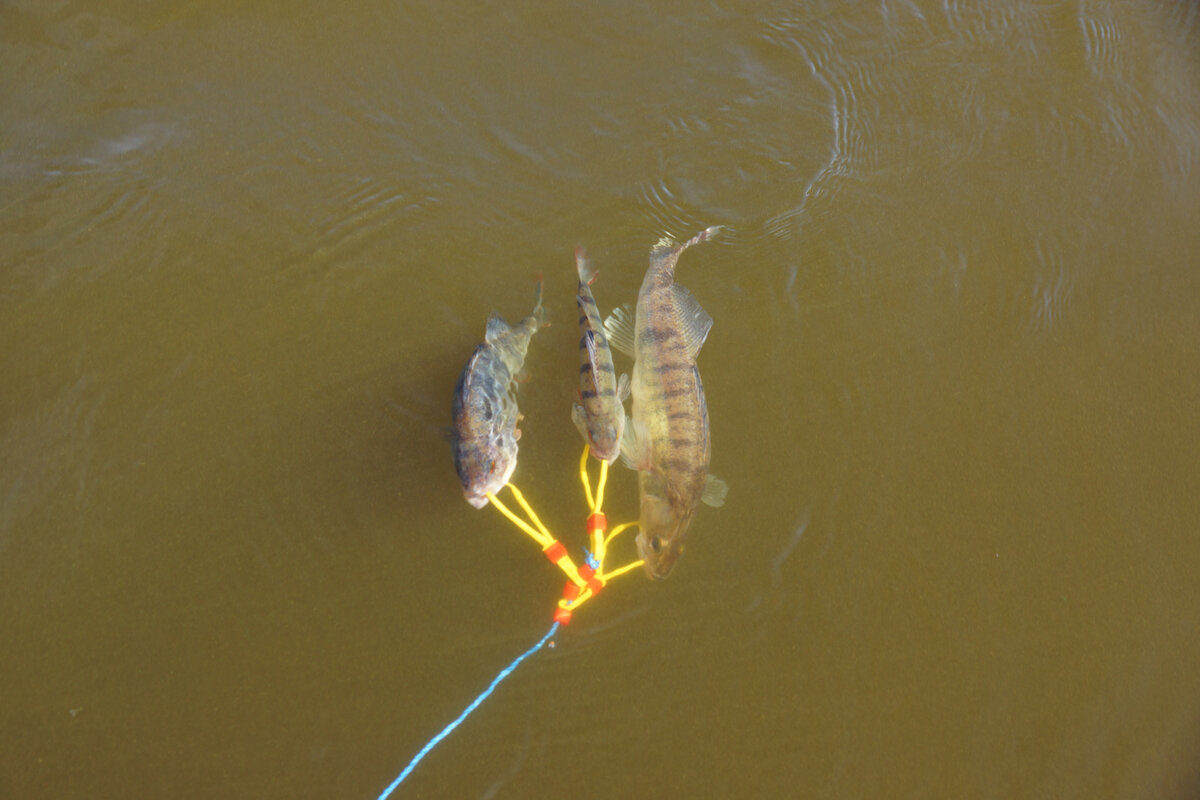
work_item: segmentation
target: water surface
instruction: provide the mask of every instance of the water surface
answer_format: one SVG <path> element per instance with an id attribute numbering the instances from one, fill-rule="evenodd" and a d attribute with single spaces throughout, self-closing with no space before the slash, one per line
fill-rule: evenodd
<path id="1" fill-rule="evenodd" d="M 722 239 L 687 251 L 678 276 L 716 320 L 700 359 L 712 422 L 713 470 L 732 487 L 725 507 L 699 511 L 686 552 L 668 582 L 621 578 L 422 764 L 398 796 L 429 797 L 1193 797 L 1200 789 L 1200 646 L 1195 638 L 1200 374 L 1200 19 L 1190 2 L 563 4 L 362 3 L 340 12 L 315 4 L 85 4 L 65 0 L 0 8 L 0 493 L 0 797 L 373 797 L 501 668 L 543 634 L 562 581 L 528 541 L 495 514 L 463 503 L 444 440 L 454 382 L 493 309 L 514 320 L 529 311 L 535 275 L 543 273 L 552 325 L 532 342 L 517 482 L 573 546 L 582 541 L 583 504 L 574 474 L 581 443 L 569 417 L 577 372 L 573 248 L 584 243 L 601 273 L 593 290 L 605 308 L 633 300 L 655 239 L 725 225 Z M 615 472 L 609 495 L 614 522 L 637 513 L 634 478 Z"/>

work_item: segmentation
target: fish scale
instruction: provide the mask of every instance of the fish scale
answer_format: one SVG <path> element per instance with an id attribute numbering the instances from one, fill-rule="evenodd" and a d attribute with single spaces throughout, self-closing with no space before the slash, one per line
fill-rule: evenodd
<path id="1" fill-rule="evenodd" d="M 626 460 L 639 471 L 640 527 L 637 544 L 648 574 L 654 578 L 667 577 L 680 553 L 694 513 L 701 500 L 717 505 L 724 499 L 724 484 L 707 475 L 710 458 L 708 411 L 696 358 L 713 322 L 689 291 L 673 282 L 677 261 L 684 250 L 711 237 L 718 229 L 709 228 L 681 245 L 664 238 L 651 249 L 650 264 L 638 295 L 632 335 L 628 331 L 628 317 L 615 313 L 608 323 L 612 341 L 631 345 L 635 361 L 632 382 L 633 410 L 624 447 Z"/>
<path id="2" fill-rule="evenodd" d="M 536 291 L 537 300 L 532 313 L 515 326 L 510 326 L 494 312 L 488 320 L 484 342 L 476 348 L 463 370 L 455 388 L 452 409 L 453 420 L 452 447 L 454 461 L 467 501 L 477 509 L 488 504 L 487 494 L 496 493 L 509 481 L 517 463 L 519 431 L 516 427 L 520 417 L 516 399 L 516 377 L 521 371 L 531 338 L 545 323 L 546 316 L 542 303 L 542 282 L 538 281 Z"/>
<path id="3" fill-rule="evenodd" d="M 625 424 L 624 400 L 628 393 L 628 377 L 624 375 L 617 379 L 609 343 L 590 285 L 595 279 L 584 249 L 580 246 L 576 250 L 576 262 L 578 277 L 577 303 L 581 335 L 579 340 L 580 364 L 580 384 L 577 401 L 572 408 L 572 419 L 595 457 L 611 463 L 619 456 Z"/>

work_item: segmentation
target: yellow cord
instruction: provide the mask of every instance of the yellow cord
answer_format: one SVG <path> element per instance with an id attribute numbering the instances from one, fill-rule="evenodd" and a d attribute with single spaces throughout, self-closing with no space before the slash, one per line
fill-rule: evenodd
<path id="1" fill-rule="evenodd" d="M 619 534 L 631 527 L 637 526 L 638 522 L 629 522 L 617 526 L 610 532 L 605 540 L 605 545 Z"/>
<path id="2" fill-rule="evenodd" d="M 602 582 L 606 582 L 616 577 L 639 567 L 643 566 L 644 562 L 641 558 L 637 560 L 610 572 L 604 574 L 601 578 Z"/>
<path id="3" fill-rule="evenodd" d="M 607 461 L 601 460 L 600 475 L 597 484 L 595 505 L 592 510 L 598 511 L 602 508 L 604 499 L 604 493 L 607 479 L 608 465 Z"/>
<path id="4" fill-rule="evenodd" d="M 602 510 L 608 474 L 608 462 L 601 460 L 600 472 L 594 493 L 587 470 L 590 448 L 585 444 L 580 463 L 580 476 L 589 510 L 589 523 L 591 555 L 597 567 L 590 573 L 582 573 L 556 538 L 543 523 L 517 487 L 511 483 L 506 484 L 528 519 L 523 519 L 507 506 L 493 492 L 486 495 L 489 501 L 515 525 L 536 541 L 542 549 L 566 575 L 571 582 L 564 591 L 564 598 L 557 602 L 562 615 L 556 615 L 556 619 L 566 622 L 574 610 L 597 593 L 610 580 L 644 564 L 640 559 L 608 572 L 603 569 L 609 543 L 620 533 L 638 523 L 634 522 L 618 525 L 606 536 L 604 531 L 606 520 Z M 590 574 L 591 578 L 585 579 L 584 574 Z"/>
<path id="5" fill-rule="evenodd" d="M 584 489 L 586 501 L 589 509 L 594 513 L 599 513 L 603 505 L 604 495 L 608 471 L 608 462 L 601 459 L 600 475 L 598 479 L 595 495 L 593 494 L 587 469 L 591 446 L 585 445 L 580 463 L 580 476 Z"/>
<path id="6" fill-rule="evenodd" d="M 502 503 L 497 496 L 492 493 L 486 495 L 490 502 L 512 522 L 522 530 L 528 534 L 544 548 L 551 544 L 543 534 L 535 529 L 515 514 Z"/>
<path id="7" fill-rule="evenodd" d="M 597 507 L 594 501 L 587 469 L 588 459 L 590 452 L 590 446 L 585 444 L 579 467 L 581 480 L 583 485 L 587 504 L 589 510 L 594 511 Z"/>
<path id="8" fill-rule="evenodd" d="M 547 543 L 553 542 L 554 538 L 542 523 L 536 514 L 527 502 L 522 494 L 514 484 L 509 483 L 508 486 L 526 513 L 546 539 Z"/>

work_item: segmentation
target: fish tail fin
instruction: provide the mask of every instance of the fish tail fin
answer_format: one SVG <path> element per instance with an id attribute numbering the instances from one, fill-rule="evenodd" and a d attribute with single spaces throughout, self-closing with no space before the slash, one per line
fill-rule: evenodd
<path id="1" fill-rule="evenodd" d="M 575 256 L 579 280 L 581 284 L 589 286 L 595 281 L 597 273 L 591 264 L 585 249 L 581 244 L 575 247 Z"/>
<path id="2" fill-rule="evenodd" d="M 704 229 L 680 245 L 676 240 L 669 236 L 664 236 L 659 239 L 652 249 L 658 249 L 662 248 L 670 250 L 677 254 L 696 244 L 704 242 L 717 236 L 724 226 L 716 225 Z"/>
<path id="3" fill-rule="evenodd" d="M 710 226 L 695 235 L 683 243 L 672 248 L 672 255 L 677 259 L 682 252 L 692 246 L 709 240 L 715 237 L 723 227 L 721 226 Z"/>
<path id="4" fill-rule="evenodd" d="M 683 244 L 679 246 L 678 250 L 681 251 L 691 246 L 708 240 L 715 237 L 723 227 L 722 226 L 711 226 L 701 231 Z"/>
<path id="5" fill-rule="evenodd" d="M 694 245 L 708 240 L 715 237 L 723 226 L 710 226 L 681 244 L 668 237 L 661 238 L 651 249 L 651 265 L 661 270 L 667 275 L 673 274 L 676 263 L 683 251 Z"/>
<path id="6" fill-rule="evenodd" d="M 546 312 L 543 303 L 543 277 L 541 273 L 538 273 L 536 283 L 536 302 L 532 314 L 537 323 L 538 327 L 545 327 L 549 325 Z"/>

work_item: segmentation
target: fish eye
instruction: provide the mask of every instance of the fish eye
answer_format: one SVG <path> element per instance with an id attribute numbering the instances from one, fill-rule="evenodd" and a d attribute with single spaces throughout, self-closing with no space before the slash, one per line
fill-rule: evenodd
<path id="1" fill-rule="evenodd" d="M 660 536 L 653 536 L 650 540 L 650 546 L 653 552 L 656 554 L 660 553 L 662 548 L 662 542 Z"/>

